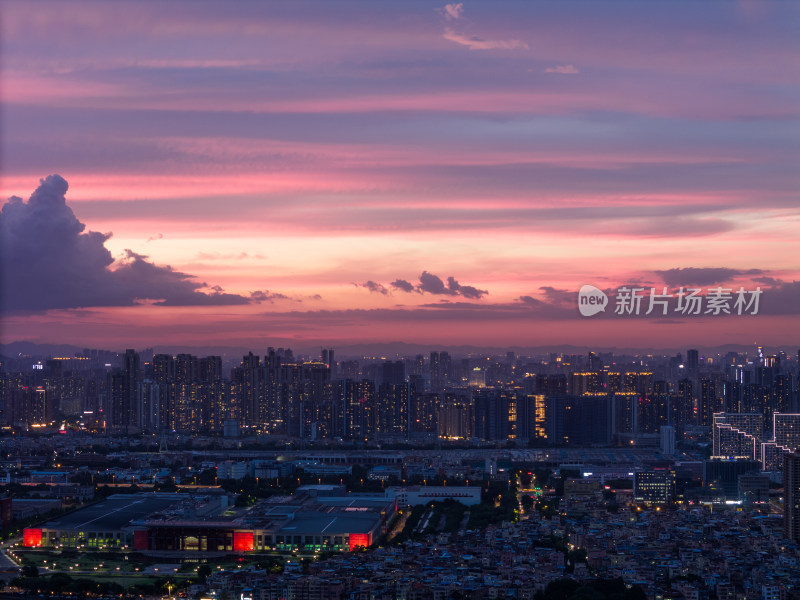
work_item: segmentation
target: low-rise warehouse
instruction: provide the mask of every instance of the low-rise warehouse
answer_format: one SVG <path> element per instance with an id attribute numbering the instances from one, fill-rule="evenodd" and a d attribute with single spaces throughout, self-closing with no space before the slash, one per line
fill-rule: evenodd
<path id="1" fill-rule="evenodd" d="M 149 516 L 184 502 L 190 497 L 184 494 L 174 494 L 148 493 L 150 494 L 113 495 L 101 501 L 44 523 L 41 527 L 25 529 L 23 539 L 25 546 L 32 547 L 38 546 L 57 547 L 121 548 L 132 544 L 135 523 Z"/>
<path id="2" fill-rule="evenodd" d="M 387 521 L 395 512 L 395 502 L 392 498 L 350 495 L 340 496 L 319 496 L 307 493 L 269 498 L 248 509 L 226 510 L 226 503 L 219 498 L 176 494 L 142 493 L 130 495 L 115 495 L 93 505 L 44 523 L 41 527 L 25 529 L 24 544 L 29 547 L 128 548 L 144 551 L 227 552 L 268 551 L 350 551 L 358 547 L 371 545 L 385 529 Z"/>

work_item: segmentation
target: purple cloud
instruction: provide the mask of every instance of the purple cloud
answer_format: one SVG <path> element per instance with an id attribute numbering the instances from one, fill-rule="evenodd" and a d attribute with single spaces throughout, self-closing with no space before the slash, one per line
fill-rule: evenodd
<path id="1" fill-rule="evenodd" d="M 488 294 L 488 290 L 482 290 L 470 285 L 462 285 L 452 276 L 447 278 L 446 282 L 436 275 L 427 271 L 423 271 L 416 285 L 404 279 L 397 279 L 391 282 L 388 287 L 383 284 L 370 280 L 360 284 L 354 283 L 356 287 L 363 287 L 380 294 L 387 295 L 391 289 L 402 291 L 408 293 L 414 292 L 448 296 L 459 296 L 471 299 L 479 299 Z"/>
<path id="2" fill-rule="evenodd" d="M 567 75 L 580 73 L 579 69 L 571 64 L 566 65 L 558 65 L 554 67 L 549 67 L 544 70 L 547 73 L 568 74 Z"/>
<path id="3" fill-rule="evenodd" d="M 405 280 L 401 279 L 398 279 L 390 283 L 391 287 L 401 290 L 405 292 L 412 292 L 415 288 L 413 284 Z"/>
<path id="4" fill-rule="evenodd" d="M 786 282 L 778 278 L 767 276 L 762 276 L 760 277 L 755 277 L 751 280 L 756 283 L 777 287 Z"/>
<path id="5" fill-rule="evenodd" d="M 654 273 L 660 277 L 664 283 L 670 286 L 692 285 L 705 286 L 728 281 L 736 277 L 746 275 L 760 275 L 765 273 L 760 269 L 741 270 L 728 268 L 698 268 L 688 267 L 686 268 L 675 268 L 664 270 L 655 270 Z"/>
<path id="6" fill-rule="evenodd" d="M 464 8 L 462 3 L 451 3 L 444 6 L 442 12 L 446 20 L 458 20 L 462 16 Z"/>
<path id="7" fill-rule="evenodd" d="M 446 28 L 443 35 L 444 39 L 448 40 L 467 47 L 471 50 L 517 50 L 528 49 L 528 44 L 523 41 L 517 39 L 503 40 L 494 40 L 481 38 L 477 36 L 471 36 L 456 31 L 450 28 Z"/>
<path id="8" fill-rule="evenodd" d="M 388 289 L 383 285 L 371 280 L 358 284 L 353 284 L 359 287 L 363 287 L 367 289 L 371 292 L 379 293 L 383 295 L 388 295 Z"/>
<path id="9" fill-rule="evenodd" d="M 424 271 L 419 277 L 419 283 L 417 287 L 421 292 L 437 295 L 455 295 L 455 293 L 446 287 L 442 279 L 437 276 L 426 271 Z"/>
<path id="10" fill-rule="evenodd" d="M 419 283 L 416 289 L 423 293 L 427 293 L 435 295 L 440 295 L 461 296 L 473 299 L 479 299 L 484 295 L 488 294 L 488 290 L 481 290 L 472 286 L 462 285 L 453 277 L 448 277 L 447 284 L 435 274 L 424 271 L 419 278 Z"/>
<path id="11" fill-rule="evenodd" d="M 127 249 L 124 258 L 116 264 L 105 243 L 112 235 L 85 230 L 85 225 L 79 221 L 66 203 L 67 181 L 59 175 L 51 175 L 43 180 L 27 202 L 18 197 L 11 197 L 0 212 L 0 243 L 2 247 L 2 275 L 3 293 L 0 302 L 5 310 L 40 310 L 97 306 L 125 306 L 148 300 L 164 306 L 223 305 L 247 304 L 251 300 L 241 295 L 225 293 L 219 286 L 203 292 L 209 285 L 198 281 L 191 275 L 149 262 L 145 256 Z"/>
<path id="12" fill-rule="evenodd" d="M 258 290 L 250 293 L 250 298 L 252 302 L 257 303 L 267 302 L 272 303 L 277 300 L 289 300 L 293 299 L 284 294 L 268 291 L 270 290 Z"/>
<path id="13" fill-rule="evenodd" d="M 467 298 L 478 299 L 487 294 L 488 294 L 488 291 L 478 289 L 475 287 L 467 285 L 462 285 L 452 277 L 448 277 L 447 283 L 448 289 L 457 294 Z"/>

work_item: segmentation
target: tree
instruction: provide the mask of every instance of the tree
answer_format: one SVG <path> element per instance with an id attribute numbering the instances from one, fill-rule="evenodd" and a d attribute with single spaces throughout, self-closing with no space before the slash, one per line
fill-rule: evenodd
<path id="1" fill-rule="evenodd" d="M 522 496 L 521 500 L 521 504 L 523 508 L 526 512 L 531 510 L 534 505 L 534 501 L 531 496 L 526 494 Z"/>
<path id="2" fill-rule="evenodd" d="M 32 564 L 28 564 L 22 567 L 22 577 L 28 577 L 33 578 L 38 577 L 38 569 L 36 565 Z"/>
<path id="3" fill-rule="evenodd" d="M 211 574 L 211 568 L 208 564 L 204 563 L 199 566 L 197 572 L 198 578 L 201 583 L 204 583 L 209 575 Z"/>
<path id="4" fill-rule="evenodd" d="M 646 595 L 642 588 L 636 585 L 626 590 L 623 595 L 624 600 L 646 600 Z"/>
<path id="5" fill-rule="evenodd" d="M 241 493 L 237 498 L 235 502 L 235 507 L 244 507 L 248 506 L 253 503 L 255 499 L 246 493 Z"/>
<path id="6" fill-rule="evenodd" d="M 568 600 L 577 590 L 580 586 L 579 583 L 571 579 L 562 578 L 557 580 L 551 581 L 546 587 L 544 595 L 547 600 Z"/>
<path id="7" fill-rule="evenodd" d="M 204 469 L 200 474 L 197 479 L 198 485 L 211 485 L 215 483 L 217 478 L 216 473 L 216 469 Z"/>

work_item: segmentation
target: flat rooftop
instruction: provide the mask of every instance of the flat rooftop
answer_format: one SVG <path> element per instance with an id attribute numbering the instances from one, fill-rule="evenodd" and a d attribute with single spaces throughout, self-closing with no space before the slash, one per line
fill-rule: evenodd
<path id="1" fill-rule="evenodd" d="M 316 499 L 317 503 L 322 506 L 339 507 L 366 508 L 381 509 L 394 504 L 395 500 L 394 498 L 379 497 L 379 498 L 343 496 L 345 497 L 322 497 Z"/>
<path id="2" fill-rule="evenodd" d="M 277 535 L 303 535 L 307 534 L 328 535 L 338 535 L 354 533 L 367 533 L 374 529 L 380 523 L 380 516 L 373 512 L 364 512 L 345 515 L 341 513 L 298 513 L 295 518 L 276 531 Z"/>
<path id="3" fill-rule="evenodd" d="M 112 532 L 127 526 L 132 521 L 141 520 L 148 516 L 168 508 L 190 497 L 185 494 L 176 494 L 157 493 L 153 494 L 118 494 L 110 496 L 99 502 L 62 516 L 44 523 L 41 527 L 47 529 L 84 531 Z"/>

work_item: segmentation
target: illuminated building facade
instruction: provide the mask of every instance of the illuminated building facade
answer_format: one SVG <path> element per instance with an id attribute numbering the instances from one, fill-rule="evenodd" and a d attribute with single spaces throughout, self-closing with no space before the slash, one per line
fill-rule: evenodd
<path id="1" fill-rule="evenodd" d="M 451 392 L 443 394 L 437 417 L 439 431 L 438 436 L 445 439 L 467 439 L 473 436 L 473 407 L 468 393 L 460 393 Z"/>
<path id="2" fill-rule="evenodd" d="M 238 518 L 226 517 L 223 512 L 225 505 L 216 503 L 221 497 L 206 499 L 179 494 L 149 494 L 112 495 L 101 502 L 24 531 L 23 543 L 26 547 L 111 548 L 131 548 L 139 550 L 185 552 L 288 552 L 351 551 L 359 547 L 371 545 L 386 530 L 386 522 L 396 511 L 396 500 L 390 497 L 318 496 L 305 493 L 263 501 Z M 184 516 L 189 503 L 197 516 L 188 519 Z"/>
<path id="3" fill-rule="evenodd" d="M 715 413 L 713 417 L 712 431 L 713 441 L 712 458 L 718 458 L 727 459 L 731 458 L 760 459 L 761 451 L 761 442 L 764 422 L 763 415 L 759 413 Z"/>
<path id="4" fill-rule="evenodd" d="M 669 504 L 674 500 L 675 494 L 675 472 L 667 469 L 656 469 L 656 470 L 636 472 L 634 478 L 634 500 L 650 504 Z"/>
<path id="5" fill-rule="evenodd" d="M 776 471 L 784 469 L 784 456 L 790 453 L 800 451 L 800 413 L 774 413 L 773 418 L 773 439 L 762 444 L 761 451 L 762 469 Z"/>
<path id="6" fill-rule="evenodd" d="M 503 389 L 493 389 L 488 388 L 475 391 L 473 398 L 475 424 L 474 435 L 480 439 L 492 441 L 506 440 L 515 435 L 516 429 L 516 396 L 513 390 Z"/>
<path id="7" fill-rule="evenodd" d="M 795 542 L 800 542 L 800 454 L 796 453 L 789 453 L 784 456 L 783 478 L 784 494 L 784 533 L 787 538 Z"/>
<path id="8" fill-rule="evenodd" d="M 546 396 L 539 394 L 527 394 L 519 398 L 518 403 L 517 436 L 518 438 L 530 440 L 546 440 L 547 435 L 546 424 Z"/>

